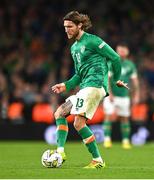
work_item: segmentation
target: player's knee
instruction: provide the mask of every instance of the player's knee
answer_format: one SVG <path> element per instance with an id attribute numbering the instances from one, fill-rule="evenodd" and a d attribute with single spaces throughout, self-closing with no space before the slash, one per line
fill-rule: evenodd
<path id="1" fill-rule="evenodd" d="M 73 124 L 76 130 L 78 131 L 83 128 L 86 124 L 85 121 L 77 117 L 74 122 L 74 124 Z"/>
<path id="2" fill-rule="evenodd" d="M 80 124 L 78 121 L 74 121 L 73 126 L 74 124 L 75 129 L 78 131 L 79 130 L 81 125 Z"/>
<path id="3" fill-rule="evenodd" d="M 58 108 L 54 114 L 55 119 L 58 119 L 63 117 L 63 114 L 61 110 L 59 109 Z"/>
<path id="4" fill-rule="evenodd" d="M 54 114 L 55 119 L 58 119 L 59 115 L 60 114 L 56 111 Z"/>

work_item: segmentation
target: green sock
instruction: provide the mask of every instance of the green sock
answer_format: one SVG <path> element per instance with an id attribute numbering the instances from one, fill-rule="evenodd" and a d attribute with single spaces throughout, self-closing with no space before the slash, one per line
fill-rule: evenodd
<path id="1" fill-rule="evenodd" d="M 78 131 L 79 135 L 82 137 L 83 141 L 88 149 L 88 150 L 92 155 L 93 158 L 97 158 L 100 157 L 100 153 L 98 149 L 98 146 L 97 146 L 95 138 L 92 132 L 89 128 L 90 127 L 86 126 L 84 127 Z"/>
<path id="2" fill-rule="evenodd" d="M 130 135 L 130 122 L 121 122 L 120 126 L 121 126 L 122 139 L 129 139 Z"/>
<path id="3" fill-rule="evenodd" d="M 111 134 L 112 122 L 108 120 L 105 120 L 103 124 L 104 130 L 104 136 L 107 137 L 111 137 Z"/>
<path id="4" fill-rule="evenodd" d="M 68 124 L 66 119 L 64 118 L 58 118 L 59 119 L 56 119 L 57 131 L 56 135 L 57 137 L 57 146 L 60 147 L 64 147 L 67 137 L 68 133 Z"/>

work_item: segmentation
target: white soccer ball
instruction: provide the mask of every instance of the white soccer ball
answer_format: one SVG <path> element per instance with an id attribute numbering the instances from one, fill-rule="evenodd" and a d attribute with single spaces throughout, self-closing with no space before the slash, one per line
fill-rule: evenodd
<path id="1" fill-rule="evenodd" d="M 57 168 L 61 166 L 63 161 L 61 154 L 56 151 L 46 150 L 43 154 L 41 160 L 43 166 L 49 168 Z"/>

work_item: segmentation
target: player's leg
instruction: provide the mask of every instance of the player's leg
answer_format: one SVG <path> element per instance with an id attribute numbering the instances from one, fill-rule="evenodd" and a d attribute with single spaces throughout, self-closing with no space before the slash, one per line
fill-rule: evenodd
<path id="1" fill-rule="evenodd" d="M 100 168 L 105 166 L 105 162 L 102 159 L 96 142 L 95 137 L 93 133 L 90 129 L 86 124 L 86 120 L 87 120 L 85 117 L 78 115 L 75 117 L 74 126 L 75 128 L 78 132 L 82 139 L 88 150 L 91 154 L 92 155 L 92 159 L 93 159 L 91 163 L 87 166 L 84 168 Z"/>
<path id="2" fill-rule="evenodd" d="M 131 147 L 129 137 L 130 139 L 130 136 L 131 128 L 129 119 L 130 115 L 130 98 L 128 97 L 116 97 L 115 100 L 116 105 L 118 106 L 118 110 L 117 113 L 119 117 L 121 129 L 122 141 L 122 147 L 126 149 L 130 149 Z"/>
<path id="3" fill-rule="evenodd" d="M 107 115 L 106 113 L 103 125 L 104 133 L 104 143 L 103 144 L 105 148 L 111 148 L 112 146 L 112 126 L 111 115 Z"/>
<path id="4" fill-rule="evenodd" d="M 129 117 L 120 117 L 121 132 L 122 136 L 122 147 L 125 149 L 130 149 L 131 148 L 130 139 L 129 141 L 130 138 L 131 128 L 129 120 Z"/>
<path id="5" fill-rule="evenodd" d="M 66 160 L 66 157 L 64 153 L 64 145 L 65 145 L 68 133 L 68 125 L 67 121 L 65 117 L 68 115 L 69 115 L 70 111 L 71 111 L 72 105 L 71 101 L 68 101 L 66 102 L 60 106 L 54 114 L 56 122 L 57 128 L 56 137 L 57 135 L 57 151 L 62 154 L 63 158 L 63 160 Z"/>
<path id="6" fill-rule="evenodd" d="M 92 132 L 86 124 L 86 120 L 88 119 L 92 119 L 93 116 L 100 102 L 106 94 L 104 88 L 86 87 L 88 88 L 81 89 L 76 95 L 69 98 L 71 101 L 73 105 L 72 109 L 71 110 L 71 114 L 75 114 L 76 116 L 74 123 L 74 126 L 75 128 L 78 132 L 89 151 L 92 155 L 93 159 L 92 163 L 91 163 L 85 168 L 100 168 L 105 166 L 105 163 L 103 162 L 98 149 L 95 138 Z"/>
<path id="7" fill-rule="evenodd" d="M 111 103 L 110 97 L 106 97 L 104 100 L 103 105 L 105 116 L 104 122 L 103 122 L 104 138 L 104 142 L 103 144 L 105 148 L 111 148 L 112 146 L 112 137 L 111 139 L 112 131 L 112 115 L 114 111 L 114 105 L 112 101 Z"/>

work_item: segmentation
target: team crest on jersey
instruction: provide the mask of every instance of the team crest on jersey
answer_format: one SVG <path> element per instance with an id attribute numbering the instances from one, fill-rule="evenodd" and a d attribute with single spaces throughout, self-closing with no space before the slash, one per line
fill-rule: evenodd
<path id="1" fill-rule="evenodd" d="M 82 54 L 83 52 L 84 54 L 85 48 L 85 46 L 84 45 L 80 47 L 82 48 L 80 49 Z"/>

